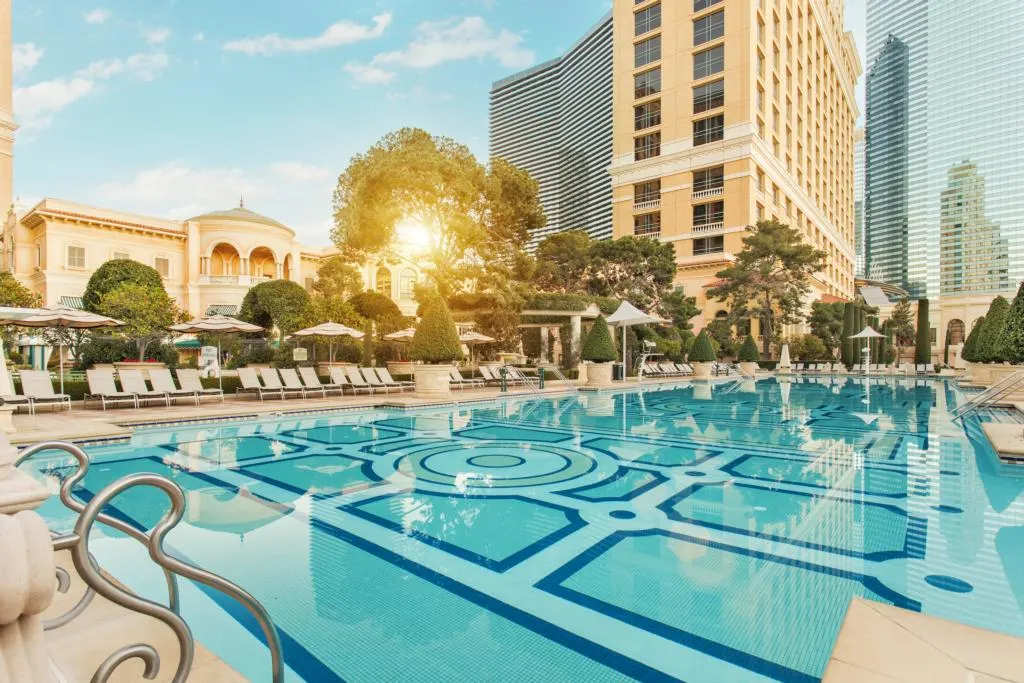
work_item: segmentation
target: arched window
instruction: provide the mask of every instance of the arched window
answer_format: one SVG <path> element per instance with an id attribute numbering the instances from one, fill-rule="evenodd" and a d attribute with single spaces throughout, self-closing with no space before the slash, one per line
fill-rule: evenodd
<path id="1" fill-rule="evenodd" d="M 965 325 L 963 321 L 958 319 L 954 319 L 949 322 L 947 332 L 950 345 L 956 345 L 964 343 L 965 339 Z"/>
<path id="2" fill-rule="evenodd" d="M 719 310 L 715 315 L 715 319 L 718 320 L 723 320 L 728 318 L 728 312 L 723 310 Z"/>
<path id="3" fill-rule="evenodd" d="M 392 293 L 392 283 L 391 274 L 389 270 L 383 267 L 378 269 L 376 276 L 376 290 L 377 292 L 386 296 L 391 297 Z"/>
<path id="4" fill-rule="evenodd" d="M 403 300 L 412 300 L 414 295 L 414 289 L 417 282 L 417 276 L 415 271 L 411 269 L 405 269 L 401 276 L 400 287 L 400 298 Z"/>
<path id="5" fill-rule="evenodd" d="M 745 337 L 751 333 L 751 324 L 750 319 L 740 319 L 736 324 L 736 331 L 737 337 Z"/>

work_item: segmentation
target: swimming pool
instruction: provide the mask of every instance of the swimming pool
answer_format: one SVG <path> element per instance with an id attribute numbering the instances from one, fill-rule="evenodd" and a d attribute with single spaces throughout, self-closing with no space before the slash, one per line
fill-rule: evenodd
<path id="1" fill-rule="evenodd" d="M 992 411 L 952 425 L 947 415 L 964 396 L 944 380 L 815 378 L 676 385 L 409 411 L 381 410 L 139 430 L 129 443 L 87 447 L 93 464 L 84 483 L 83 498 L 130 472 L 151 471 L 171 476 L 187 493 L 189 512 L 167 541 L 177 554 L 239 583 L 264 603 L 282 632 L 286 662 L 295 681 L 471 680 L 618 681 L 813 681 L 820 678 L 850 598 L 860 596 L 1011 634 L 1024 634 L 1024 473 L 1000 464 L 981 434 L 980 420 L 1017 421 L 1009 411 Z M 257 628 L 232 604 L 196 590 L 182 603 L 201 640 L 245 675 L 264 681 L 268 670 L 249 633 Z M 135 544 L 111 532 L 93 546 L 102 563 L 137 590 L 162 600 L 161 577 L 141 571 Z M 148 528 L 167 505 L 156 491 L 130 490 L 115 501 L 117 514 Z M 55 479 L 69 472 L 56 458 L 31 464 Z M 68 523 L 58 502 L 48 501 L 43 511 L 57 528 Z"/>

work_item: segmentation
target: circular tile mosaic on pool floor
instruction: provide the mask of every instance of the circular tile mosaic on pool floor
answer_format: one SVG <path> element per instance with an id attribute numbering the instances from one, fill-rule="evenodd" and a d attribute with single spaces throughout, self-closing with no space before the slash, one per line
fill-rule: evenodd
<path id="1" fill-rule="evenodd" d="M 464 444 L 456 443 L 427 446 L 413 450 L 395 463 L 395 470 L 419 481 L 448 486 L 459 489 L 487 489 L 542 486 L 570 481 L 591 473 L 597 465 L 596 461 L 584 453 L 546 444 L 520 444 L 508 442 L 491 442 L 483 444 Z"/>

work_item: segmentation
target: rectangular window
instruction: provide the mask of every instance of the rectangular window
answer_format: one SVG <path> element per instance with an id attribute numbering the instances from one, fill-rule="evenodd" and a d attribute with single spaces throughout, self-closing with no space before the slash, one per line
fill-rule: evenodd
<path id="1" fill-rule="evenodd" d="M 635 35 L 639 36 L 661 27 L 661 5 L 659 3 L 635 13 Z"/>
<path id="2" fill-rule="evenodd" d="M 699 120 L 693 122 L 693 145 L 697 146 L 724 139 L 724 115 L 719 114 L 715 116 Z"/>
<path id="3" fill-rule="evenodd" d="M 697 46 L 724 36 L 724 11 L 719 11 L 701 18 L 694 21 L 694 34 L 693 45 Z"/>
<path id="4" fill-rule="evenodd" d="M 72 246 L 68 245 L 66 249 L 66 268 L 84 269 L 86 267 L 85 248 L 78 246 Z"/>
<path id="5" fill-rule="evenodd" d="M 693 226 L 701 226 L 717 223 L 722 223 L 724 220 L 724 202 L 718 201 L 705 204 L 697 205 L 693 207 Z"/>
<path id="6" fill-rule="evenodd" d="M 661 122 L 661 100 L 655 100 L 635 107 L 635 130 L 641 130 L 659 125 Z"/>
<path id="7" fill-rule="evenodd" d="M 661 216 L 660 212 L 655 212 L 646 214 L 640 215 L 634 217 L 634 234 L 638 236 L 647 236 L 660 234 Z"/>
<path id="8" fill-rule="evenodd" d="M 724 236 L 719 235 L 705 238 L 701 238 L 693 240 L 693 255 L 704 255 L 724 252 Z"/>
<path id="9" fill-rule="evenodd" d="M 696 13 L 723 1 L 721 0 L 694 0 L 694 4 L 693 11 Z"/>
<path id="10" fill-rule="evenodd" d="M 635 98 L 639 99 L 645 97 L 655 94 L 661 91 L 661 68 L 656 68 L 634 76 Z"/>
<path id="11" fill-rule="evenodd" d="M 724 187 L 724 167 L 720 166 L 701 170 L 693 172 L 693 191 L 697 192 Z"/>
<path id="12" fill-rule="evenodd" d="M 638 68 L 658 60 L 661 58 L 661 36 L 659 35 L 641 42 L 635 45 L 635 62 L 634 66 Z"/>
<path id="13" fill-rule="evenodd" d="M 127 252 L 121 252 L 117 251 L 112 253 L 112 260 L 130 260 L 130 254 Z"/>
<path id="14" fill-rule="evenodd" d="M 660 155 L 660 148 L 661 136 L 660 132 L 655 132 L 635 138 L 635 160 L 638 161 L 658 156 Z"/>
<path id="15" fill-rule="evenodd" d="M 168 278 L 169 276 L 170 263 L 168 258 L 160 257 L 156 257 L 154 260 L 154 269 L 159 273 L 162 278 Z"/>
<path id="16" fill-rule="evenodd" d="M 724 46 L 720 45 L 716 47 L 699 53 L 694 56 L 694 80 L 698 80 L 723 71 L 724 69 Z"/>
<path id="17" fill-rule="evenodd" d="M 724 80 L 719 80 L 693 88 L 693 109 L 695 114 L 699 113 L 712 109 L 724 106 Z"/>
<path id="18" fill-rule="evenodd" d="M 661 200 L 661 180 L 648 181 L 643 183 L 634 184 L 634 204 L 640 204 L 648 202 Z"/>

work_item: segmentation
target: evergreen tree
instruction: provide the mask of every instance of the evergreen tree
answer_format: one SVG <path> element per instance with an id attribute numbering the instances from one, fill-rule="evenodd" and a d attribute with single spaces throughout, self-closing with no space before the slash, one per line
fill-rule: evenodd
<path id="1" fill-rule="evenodd" d="M 915 363 L 920 364 L 926 364 L 931 362 L 931 346 L 929 312 L 929 303 L 928 299 L 923 298 L 918 300 L 917 321 L 917 328 L 915 348 Z"/>
<path id="2" fill-rule="evenodd" d="M 752 336 L 748 334 L 739 350 L 738 359 L 741 362 L 756 362 L 760 360 L 760 353 Z"/>
<path id="3" fill-rule="evenodd" d="M 701 330 L 697 337 L 687 359 L 691 362 L 714 362 L 716 359 L 716 354 L 705 329 Z"/>
<path id="4" fill-rule="evenodd" d="M 854 304 L 849 302 L 844 305 L 844 321 L 841 336 L 841 360 L 849 369 L 854 363 L 853 349 L 854 347 L 854 340 L 850 337 L 856 333 L 853 329 L 855 325 L 855 317 Z"/>
<path id="5" fill-rule="evenodd" d="M 1024 283 L 1022 283 L 1006 317 L 1003 329 L 998 342 L 1001 357 L 1005 360 L 1015 364 L 1024 363 Z"/>
<path id="6" fill-rule="evenodd" d="M 420 361 L 430 364 L 443 364 L 462 359 L 463 355 L 455 325 L 450 312 L 441 297 L 435 295 L 426 305 L 422 319 L 417 327 L 410 346 L 410 358 L 415 361 Z"/>
<path id="7" fill-rule="evenodd" d="M 999 344 L 1010 307 L 1005 297 L 999 296 L 993 300 L 985 317 L 984 325 L 981 331 L 975 352 L 978 362 L 988 363 L 993 362 L 1001 362 L 1003 358 Z"/>
<path id="8" fill-rule="evenodd" d="M 984 316 L 977 320 L 968 335 L 961 353 L 963 360 L 970 362 L 979 362 L 977 355 L 977 350 L 978 342 L 982 333 L 985 319 Z"/>
<path id="9" fill-rule="evenodd" d="M 614 344 L 605 317 L 597 317 L 582 347 L 580 355 L 582 360 L 601 363 L 610 362 L 616 360 L 617 356 Z"/>

